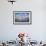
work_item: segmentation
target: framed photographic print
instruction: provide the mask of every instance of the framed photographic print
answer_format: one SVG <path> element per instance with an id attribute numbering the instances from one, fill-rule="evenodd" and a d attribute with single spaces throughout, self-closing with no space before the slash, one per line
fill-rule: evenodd
<path id="1" fill-rule="evenodd" d="M 13 24 L 18 25 L 23 25 L 32 24 L 32 12 L 30 11 L 13 11 Z"/>

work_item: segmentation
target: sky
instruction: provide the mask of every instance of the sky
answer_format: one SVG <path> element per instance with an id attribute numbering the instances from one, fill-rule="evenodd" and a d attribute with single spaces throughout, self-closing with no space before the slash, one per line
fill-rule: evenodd
<path id="1" fill-rule="evenodd" d="M 29 13 L 15 13 L 16 16 L 29 16 Z"/>

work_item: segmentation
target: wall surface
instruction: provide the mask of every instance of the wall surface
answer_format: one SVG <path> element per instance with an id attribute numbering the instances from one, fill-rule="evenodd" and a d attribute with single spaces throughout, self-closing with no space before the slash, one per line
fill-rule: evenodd
<path id="1" fill-rule="evenodd" d="M 34 40 L 40 41 L 41 40 L 46 40 L 46 12 L 45 14 L 46 10 L 45 8 L 46 8 L 45 4 L 46 6 L 45 1 L 46 0 L 16 0 L 16 1 L 13 5 L 9 2 L 6 0 L 0 0 L 0 41 L 3 40 L 15 40 L 15 38 L 16 38 L 18 33 L 21 32 L 25 32 L 31 35 L 31 38 Z M 23 11 L 21 10 L 25 11 L 25 10 L 29 11 L 27 10 L 32 11 L 32 25 L 13 25 L 13 11 Z"/>

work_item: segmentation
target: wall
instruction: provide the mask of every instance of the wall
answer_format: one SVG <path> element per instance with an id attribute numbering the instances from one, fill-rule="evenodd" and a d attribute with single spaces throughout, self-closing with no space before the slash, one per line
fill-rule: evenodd
<path id="1" fill-rule="evenodd" d="M 31 38 L 38 41 L 42 40 L 46 40 L 45 34 L 46 36 L 46 30 L 45 32 L 46 28 L 46 20 L 45 22 L 46 18 L 45 14 L 46 16 L 45 11 L 46 11 L 45 8 L 45 2 L 44 4 L 43 0 L 16 0 L 16 1 L 13 5 L 9 2 L 6 0 L 0 0 L 0 40 L 12 40 L 10 39 L 15 40 L 15 38 L 16 38 L 18 33 L 21 32 L 25 32 L 31 35 Z M 18 10 L 23 10 L 23 11 L 27 10 L 28 12 L 28 10 L 32 11 L 32 25 L 13 25 L 13 11 L 20 11 Z"/>

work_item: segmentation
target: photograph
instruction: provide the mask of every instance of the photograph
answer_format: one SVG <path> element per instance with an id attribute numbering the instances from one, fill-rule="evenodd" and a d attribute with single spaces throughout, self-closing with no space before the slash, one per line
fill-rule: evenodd
<path id="1" fill-rule="evenodd" d="M 13 24 L 31 24 L 32 22 L 32 12 L 30 11 L 14 11 L 13 14 Z"/>
<path id="2" fill-rule="evenodd" d="M 15 20 L 15 22 L 29 22 L 29 13 L 16 13 Z"/>

